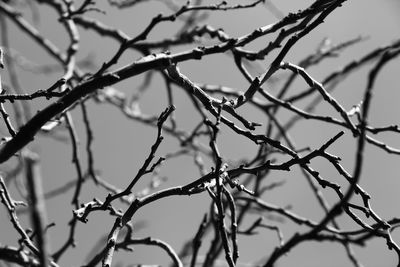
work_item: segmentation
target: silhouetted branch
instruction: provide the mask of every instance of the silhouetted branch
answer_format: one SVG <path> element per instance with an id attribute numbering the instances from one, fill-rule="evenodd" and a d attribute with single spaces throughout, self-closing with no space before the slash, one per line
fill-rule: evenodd
<path id="1" fill-rule="evenodd" d="M 279 265 L 281 257 L 309 242 L 333 243 L 343 250 L 344 258 L 356 267 L 362 267 L 362 258 L 356 255 L 353 247 L 369 247 L 369 241 L 382 239 L 400 261 L 400 248 L 395 231 L 400 227 L 399 217 L 388 209 L 377 188 L 393 193 L 397 189 L 386 190 L 389 177 L 370 184 L 373 175 L 394 176 L 385 163 L 392 164 L 387 158 L 400 155 L 396 142 L 400 131 L 395 112 L 387 112 L 386 102 L 373 109 L 373 92 L 378 90 L 393 109 L 396 95 L 391 91 L 398 77 L 380 78 L 386 82 L 380 84 L 379 75 L 400 56 L 400 39 L 365 52 L 360 42 L 369 41 L 358 32 L 352 33 L 353 38 L 332 42 L 329 37 L 311 40 L 320 30 L 329 35 L 321 25 L 330 23 L 334 13 L 340 18 L 348 7 L 345 0 L 317 0 L 293 13 L 286 13 L 279 3 L 261 0 L 207 3 L 201 0 L 183 1 L 120 0 L 94 1 L 49 0 L 23 1 L 0 0 L 0 113 L 2 124 L 0 142 L 0 198 L 12 231 L 1 229 L 7 235 L 0 247 L 0 261 L 5 265 L 38 266 L 58 266 L 57 262 L 80 266 L 122 266 L 115 254 L 122 250 L 129 254 L 129 266 L 262 266 L 271 267 Z M 163 223 L 172 218 L 178 230 L 170 244 L 148 233 L 146 238 L 139 238 L 145 208 L 169 205 L 168 199 L 176 199 L 193 213 L 188 214 L 171 204 L 168 213 L 154 213 L 150 223 Z M 133 250 L 138 245 L 159 247 L 168 255 L 168 260 L 157 265 L 147 265 Z M 135 145 L 129 155 L 122 151 L 107 151 L 132 143 L 124 140 L 127 127 L 134 127 L 133 141 L 147 144 L 149 136 L 138 130 L 137 126 L 153 129 L 155 135 L 147 150 Z M 84 264 L 69 254 L 82 241 L 93 240 Z M 126 161 L 135 163 L 143 159 L 130 178 L 122 182 L 115 177 L 126 176 L 121 168 L 109 170 Z M 194 224 L 194 233 L 185 237 L 180 235 L 181 224 L 193 223 L 192 214 L 204 213 L 203 207 L 208 208 L 200 222 Z M 47 137 L 62 145 L 62 151 L 72 151 L 72 162 L 62 162 L 63 156 L 57 155 Z M 313 213 L 305 212 L 294 197 L 305 193 Z M 346 59 L 337 70 L 323 71 L 332 58 Z M 251 17 L 265 11 L 265 19 L 276 18 L 271 24 L 260 24 Z M 47 214 L 67 213 L 62 222 L 51 217 L 48 225 L 45 206 L 52 209 Z M 345 86 L 351 87 L 352 97 L 336 94 Z M 245 262 L 250 249 L 254 255 L 263 247 L 262 254 Z M 102 231 L 98 238 L 90 237 L 90 227 Z M 373 22 L 386 30 L 385 17 Z M 272 231 L 273 237 L 266 241 L 262 230 Z M 331 109 L 331 114 L 316 108 L 320 104 Z M 48 239 L 54 241 L 58 248 L 51 252 Z M 296 50 L 302 42 L 312 50 Z M 358 82 L 349 84 L 343 82 L 351 76 Z M 115 223 L 105 230 L 105 221 L 110 219 Z M 367 2 L 354 8 L 363 13 Z M 368 73 L 356 72 L 372 64 Z M 186 238 L 180 249 L 175 243 L 182 238 Z M 305 185 L 306 191 L 297 192 L 295 187 Z M 369 34 L 372 27 L 366 27 L 361 34 Z M 380 263 L 390 265 L 390 259 L 383 258 Z M 68 205 L 59 205 L 66 199 L 73 199 Z M 351 222 L 351 228 L 345 228 L 342 221 Z M 253 243 L 243 246 L 242 237 Z M 23 221 L 26 214 L 31 214 L 31 221 Z M 289 232 L 283 222 L 293 227 Z M 192 202 L 198 196 L 206 199 Z M 46 25 L 39 27 L 42 17 Z M 160 105 L 168 107 L 160 113 Z M 368 147 L 379 148 L 371 153 Z M 26 202 L 12 200 L 14 196 Z M 360 20 L 353 13 L 352 20 Z M 341 29 L 347 25 L 333 25 Z M 227 22 L 229 27 L 219 28 Z M 272 242 L 274 249 L 267 249 Z"/>

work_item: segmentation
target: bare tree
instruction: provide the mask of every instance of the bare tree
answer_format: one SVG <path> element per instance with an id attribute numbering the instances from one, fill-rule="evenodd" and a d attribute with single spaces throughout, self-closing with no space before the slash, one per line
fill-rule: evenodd
<path id="1" fill-rule="evenodd" d="M 387 134 L 397 135 L 400 131 L 397 124 L 377 126 L 369 120 L 379 76 L 400 55 L 400 39 L 363 52 L 361 57 L 344 58 L 341 68 L 324 72 L 324 63 L 368 41 L 356 33 L 354 38 L 334 44 L 328 40 L 315 40 L 316 48 L 298 56 L 299 62 L 291 62 L 288 56 L 303 39 L 311 38 L 313 32 L 352 1 L 338 0 L 318 0 L 296 12 L 287 14 L 271 1 L 262 0 L 221 2 L 195 0 L 184 2 L 169 0 L 164 1 L 114 0 L 103 1 L 41 0 L 36 1 L 2 0 L 0 4 L 0 29 L 2 46 L 0 50 L 0 110 L 2 119 L 0 155 L 1 169 L 0 181 L 1 217 L 9 219 L 15 243 L 0 243 L 0 266 L 73 266 L 67 252 L 78 249 L 80 240 L 89 240 L 92 246 L 79 266 L 116 266 L 118 250 L 130 251 L 139 245 L 159 247 L 170 257 L 170 261 L 158 262 L 161 266 L 276 266 L 283 257 L 306 243 L 318 242 L 322 246 L 328 242 L 344 248 L 344 255 L 355 266 L 363 266 L 353 248 L 367 246 L 370 240 L 379 239 L 395 257 L 400 258 L 400 248 L 392 234 L 400 222 L 397 214 L 385 215 L 371 207 L 379 194 L 370 194 L 363 187 L 363 180 L 377 179 L 364 171 L 369 154 L 367 148 L 376 149 L 380 154 L 400 155 L 400 150 L 381 140 Z M 105 124 L 114 123 L 91 110 L 115 108 L 127 119 L 116 122 L 151 129 L 152 137 L 132 136 L 134 140 L 153 140 L 148 150 L 136 149 L 129 157 L 141 165 L 121 182 L 102 175 L 110 161 L 120 161 L 128 155 L 110 155 L 110 160 L 100 161 L 96 149 L 99 130 L 93 125 L 95 118 Z M 191 195 L 206 196 L 202 207 L 189 201 L 185 204 L 193 211 L 205 209 L 200 221 L 191 227 L 195 232 L 179 248 L 154 236 L 138 236 L 143 218 L 140 211 L 150 204 L 159 205 L 174 195 L 184 202 Z M 294 174 L 296 180 L 305 184 L 321 216 L 308 216 L 296 211 L 295 205 L 279 205 L 270 195 L 291 194 L 283 188 L 290 182 L 275 176 Z M 72 156 L 72 162 L 60 163 L 75 172 L 74 177 L 60 171 L 57 188 L 50 190 L 42 168 L 45 163 L 40 153 L 55 142 L 60 142 Z M 227 16 L 238 12 L 244 18 L 261 9 L 276 21 L 267 25 L 259 25 L 245 33 L 227 32 L 209 24 L 211 15 Z M 132 37 L 109 20 L 109 13 L 121 13 L 148 8 L 148 16 L 155 6 L 167 11 L 143 21 L 138 16 L 126 21 L 126 25 L 146 25 Z M 207 72 L 218 72 L 218 68 L 232 68 L 244 85 L 232 86 L 217 77 L 210 77 L 210 82 L 199 83 L 187 63 L 204 61 Z M 318 122 L 319 127 L 328 129 L 329 137 L 317 144 L 298 145 L 296 126 L 306 121 Z M 350 104 L 334 95 L 346 87 L 345 80 L 362 69 L 367 70 L 358 86 L 359 98 Z M 240 242 L 242 237 L 256 240 L 270 230 L 275 236 L 274 240 L 253 241 L 252 247 L 265 247 L 256 259 L 246 263 L 240 259 L 250 250 Z M 84 55 L 80 47 L 86 38 L 91 46 L 107 47 L 102 42 L 113 43 L 100 55 Z M 55 202 L 59 213 L 70 214 L 68 221 L 55 223 L 46 207 Z M 62 27 L 60 40 L 54 40 L 39 28 L 41 24 Z M 179 174 L 186 177 L 178 183 L 167 174 L 167 167 L 179 162 Z M 18 51 L 10 40 L 16 35 L 33 43 L 25 46 L 26 51 Z M 86 234 L 93 222 L 109 233 L 103 237 Z M 115 145 L 125 145 L 132 141 L 119 139 L 121 129 L 109 128 Z M 179 225 L 191 222 L 190 216 L 171 207 Z M 144 266 L 133 250 L 128 264 L 121 260 L 118 266 Z M 31 76 L 39 77 L 47 87 L 35 88 L 25 85 Z M 229 66 L 207 63 L 215 55 L 225 56 Z M 120 88 L 122 80 L 137 81 L 138 77 L 143 79 L 128 91 Z M 103 214 L 115 222 L 111 226 L 93 218 L 95 214 Z M 38 48 L 47 56 L 38 63 L 31 59 Z M 326 78 L 317 79 L 309 69 L 320 69 Z M 319 128 L 301 128 L 309 135 L 318 135 Z M 221 148 L 228 138 L 233 156 Z M 347 138 L 350 148 L 342 151 L 341 140 Z M 68 196 L 72 206 L 61 205 L 63 196 Z M 245 142 L 251 154 L 241 151 L 240 142 Z M 146 101 L 148 91 L 156 91 L 156 97 Z M 316 106 L 330 108 L 330 116 Z M 62 233 L 62 224 L 68 224 L 68 233 Z M 381 174 L 385 173 L 384 167 L 375 164 Z M 329 172 L 317 165 L 322 160 Z M 295 231 L 284 231 L 289 223 Z M 145 110 L 159 110 L 149 116 Z M 63 240 L 51 245 L 49 239 Z M 64 159 L 58 155 L 53 155 L 55 161 Z M 95 57 L 105 59 L 100 65 Z M 79 226 L 84 234 L 76 234 Z M 186 166 L 188 158 L 193 166 Z M 351 224 L 343 224 L 344 217 Z M 159 33 L 164 28 L 167 36 Z M 159 221 L 163 216 L 153 215 Z"/>

